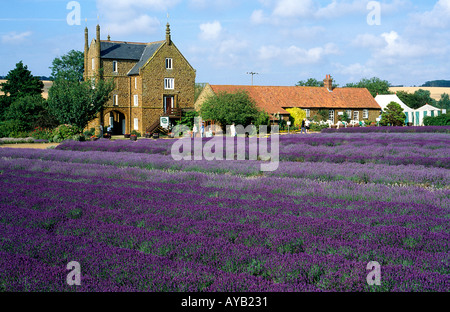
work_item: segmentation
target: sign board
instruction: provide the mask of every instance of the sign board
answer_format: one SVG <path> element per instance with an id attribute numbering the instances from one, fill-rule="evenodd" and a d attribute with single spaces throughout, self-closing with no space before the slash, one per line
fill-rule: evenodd
<path id="1" fill-rule="evenodd" d="M 287 125 L 290 126 L 291 124 L 291 122 L 289 121 L 287 121 Z"/>
<path id="2" fill-rule="evenodd" d="M 170 128 L 169 127 L 169 117 L 160 117 L 160 126 L 166 129 Z"/>
<path id="3" fill-rule="evenodd" d="M 381 121 L 381 118 L 376 118 L 376 121 L 379 122 Z"/>
<path id="4" fill-rule="evenodd" d="M 338 112 L 339 117 L 340 116 L 343 116 L 344 113 L 342 112 Z"/>

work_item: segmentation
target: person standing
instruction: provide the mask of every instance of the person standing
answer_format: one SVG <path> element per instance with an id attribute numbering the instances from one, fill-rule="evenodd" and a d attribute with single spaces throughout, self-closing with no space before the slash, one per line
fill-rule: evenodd
<path id="1" fill-rule="evenodd" d="M 193 137 L 195 138 L 197 134 L 198 130 L 197 126 L 194 122 L 193 129 Z"/>
<path id="2" fill-rule="evenodd" d="M 236 129 L 234 121 L 230 127 L 230 131 L 231 137 L 235 137 L 236 135 Z"/>
<path id="3" fill-rule="evenodd" d="M 305 130 L 306 128 L 305 133 L 309 133 L 308 132 L 310 128 L 310 121 L 307 119 L 306 118 L 305 125 Z"/>
<path id="4" fill-rule="evenodd" d="M 305 119 L 302 120 L 301 129 L 301 134 L 305 133 L 306 135 L 305 120 Z"/>
<path id="5" fill-rule="evenodd" d="M 100 123 L 99 127 L 100 133 L 100 137 L 103 138 L 103 127 Z"/>

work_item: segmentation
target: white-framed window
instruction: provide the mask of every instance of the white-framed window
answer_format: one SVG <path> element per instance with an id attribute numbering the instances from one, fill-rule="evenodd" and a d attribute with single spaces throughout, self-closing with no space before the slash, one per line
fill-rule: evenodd
<path id="1" fill-rule="evenodd" d="M 329 120 L 334 123 L 335 117 L 335 111 L 333 110 L 329 110 Z"/>
<path id="2" fill-rule="evenodd" d="M 368 109 L 364 109 L 363 112 L 363 119 L 368 119 L 369 117 L 369 110 Z"/>
<path id="3" fill-rule="evenodd" d="M 137 91 L 137 77 L 135 77 L 135 88 Z"/>
<path id="4" fill-rule="evenodd" d="M 167 89 L 173 90 L 174 88 L 174 78 L 165 78 L 164 81 L 164 88 Z"/>
<path id="5" fill-rule="evenodd" d="M 118 72 L 118 62 L 117 61 L 113 61 L 112 66 L 113 64 L 113 72 L 116 73 Z"/>
<path id="6" fill-rule="evenodd" d="M 136 108 L 139 104 L 139 97 L 136 93 L 136 95 L 134 95 L 134 105 Z"/>
<path id="7" fill-rule="evenodd" d="M 353 114 L 353 120 L 358 121 L 359 121 L 359 111 L 354 111 Z"/>
<path id="8" fill-rule="evenodd" d="M 310 118 L 310 109 L 305 109 L 306 114 L 306 118 Z"/>
<path id="9" fill-rule="evenodd" d="M 138 121 L 139 123 L 138 119 L 139 118 L 134 118 L 134 130 L 139 130 Z"/>
<path id="10" fill-rule="evenodd" d="M 166 58 L 165 63 L 166 65 L 166 69 L 173 69 L 173 62 L 172 58 Z"/>
<path id="11" fill-rule="evenodd" d="M 348 118 L 351 118 L 352 116 L 352 110 L 346 110 L 346 111 Z"/>
<path id="12" fill-rule="evenodd" d="M 114 106 L 118 106 L 118 96 L 116 93 L 113 97 L 113 104 Z"/>

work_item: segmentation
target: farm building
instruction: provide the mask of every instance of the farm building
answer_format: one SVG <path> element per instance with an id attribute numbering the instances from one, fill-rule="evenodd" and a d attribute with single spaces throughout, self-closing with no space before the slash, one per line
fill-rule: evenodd
<path id="1" fill-rule="evenodd" d="M 165 116 L 174 119 L 180 118 L 183 110 L 192 110 L 194 106 L 194 93 L 196 72 L 175 45 L 171 39 L 170 25 L 167 23 L 165 40 L 148 43 L 142 43 L 119 41 L 111 41 L 109 35 L 107 40 L 100 40 L 100 26 L 97 24 L 96 35 L 89 47 L 88 38 L 88 29 L 85 30 L 85 80 L 106 79 L 113 78 L 116 86 L 111 99 L 106 104 L 104 110 L 100 113 L 98 118 L 90 122 L 88 128 L 97 128 L 101 124 L 104 128 L 111 125 L 115 134 L 129 133 L 134 130 L 143 133 L 152 131 L 159 126 L 161 117 Z"/>
<path id="2" fill-rule="evenodd" d="M 415 115 L 415 119 L 414 124 L 416 126 L 424 126 L 423 121 L 424 117 L 429 116 L 434 117 L 442 114 L 443 113 L 447 113 L 441 109 L 435 107 L 428 104 L 425 105 L 419 108 L 414 111 Z"/>
<path id="3" fill-rule="evenodd" d="M 412 123 L 414 124 L 415 113 L 414 115 L 414 109 L 413 109 L 408 106 L 403 102 L 401 100 L 397 95 L 393 94 L 388 94 L 390 95 L 378 95 L 374 98 L 380 106 L 383 111 L 384 111 L 389 103 L 394 102 L 398 104 L 402 107 L 406 117 L 405 120 L 405 124 Z"/>
<path id="4" fill-rule="evenodd" d="M 195 104 L 195 108 L 198 112 L 202 104 L 206 101 L 209 96 L 223 92 L 233 93 L 240 91 L 246 91 L 255 102 L 258 108 L 263 109 L 270 115 L 272 120 L 279 120 L 275 116 L 279 115 L 283 119 L 288 120 L 290 114 L 286 109 L 298 107 L 306 111 L 307 118 L 312 118 L 319 113 L 319 110 L 328 110 L 329 119 L 334 125 L 338 120 L 338 116 L 346 112 L 351 119 L 357 121 L 375 121 L 380 114 L 381 108 L 367 89 L 357 88 L 333 88 L 331 76 L 327 75 L 324 81 L 324 87 L 271 86 L 217 85 L 213 85 L 207 84 L 199 96 Z"/>

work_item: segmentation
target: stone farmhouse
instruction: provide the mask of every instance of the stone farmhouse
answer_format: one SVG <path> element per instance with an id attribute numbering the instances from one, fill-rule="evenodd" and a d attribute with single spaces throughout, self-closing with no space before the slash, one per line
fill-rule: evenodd
<path id="1" fill-rule="evenodd" d="M 170 24 L 166 24 L 166 40 L 147 43 L 116 41 L 111 41 L 109 35 L 107 40 L 100 40 L 100 25 L 96 29 L 96 36 L 89 45 L 87 27 L 85 31 L 84 67 L 85 80 L 106 79 L 113 78 L 116 85 L 111 98 L 97 118 L 90 122 L 87 128 L 99 129 L 100 124 L 105 129 L 111 125 L 115 134 L 121 134 L 130 133 L 134 130 L 142 134 L 153 131 L 160 126 L 160 117 L 165 116 L 170 118 L 172 122 L 181 116 L 182 111 L 194 109 L 194 95 L 196 71 L 189 63 L 171 40 Z"/>
<path id="2" fill-rule="evenodd" d="M 209 96 L 223 92 L 233 93 L 239 91 L 247 91 L 249 95 L 256 103 L 257 107 L 266 111 L 275 123 L 280 119 L 274 116 L 278 115 L 285 120 L 289 119 L 289 113 L 285 109 L 298 107 L 306 111 L 307 117 L 311 119 L 318 114 L 319 110 L 324 109 L 329 110 L 329 120 L 334 124 L 338 122 L 338 116 L 346 112 L 351 119 L 357 121 L 375 121 L 379 116 L 381 112 L 381 108 L 367 89 L 357 88 L 333 88 L 331 75 L 327 75 L 324 81 L 324 87 L 273 86 L 212 85 L 207 84 L 198 98 L 195 104 L 195 108 L 198 112 L 201 106 Z"/>

